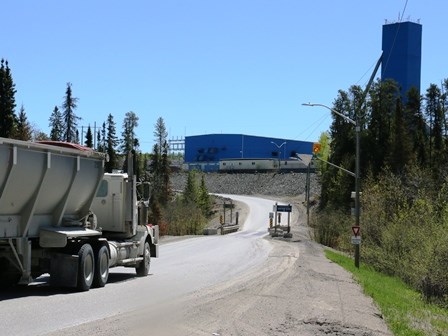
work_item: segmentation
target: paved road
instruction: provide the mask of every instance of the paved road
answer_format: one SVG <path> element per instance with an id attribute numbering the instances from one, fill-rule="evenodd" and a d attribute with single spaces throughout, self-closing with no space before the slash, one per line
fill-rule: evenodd
<path id="1" fill-rule="evenodd" d="M 385 336 L 390 334 L 384 321 L 371 299 L 364 296 L 360 288 L 352 279 L 350 274 L 324 257 L 322 247 L 309 239 L 308 228 L 304 226 L 302 215 L 299 219 L 296 208 L 292 220 L 294 237 L 290 240 L 266 238 L 266 222 L 274 202 L 250 197 L 236 196 L 232 198 L 248 203 L 249 209 L 244 231 L 226 236 L 201 237 L 174 242 L 162 246 L 160 259 L 154 261 L 151 269 L 152 275 L 146 278 L 135 278 L 132 271 L 117 269 L 111 276 L 111 282 L 102 289 L 95 289 L 85 293 L 60 292 L 41 285 L 28 288 L 6 295 L 0 305 L 1 334 L 12 335 L 87 336 L 140 336 L 145 335 L 168 336 L 231 336 L 235 335 L 271 336 L 290 335 L 313 336 L 327 335 L 350 336 Z"/>
<path id="2" fill-rule="evenodd" d="M 82 293 L 52 288 L 47 285 L 48 278 L 42 277 L 39 282 L 31 286 L 0 293 L 0 313 L 1 335 L 41 335 L 50 333 L 59 334 L 63 328 L 75 327 L 72 331 L 77 335 L 76 326 L 109 318 L 114 316 L 144 309 L 154 310 L 162 304 L 215 285 L 225 283 L 250 269 L 255 268 L 266 261 L 272 248 L 271 244 L 265 239 L 268 214 L 272 209 L 273 201 L 248 197 L 234 197 L 244 200 L 252 210 L 247 214 L 246 227 L 240 232 L 224 236 L 199 237 L 161 245 L 160 258 L 152 260 L 151 275 L 145 278 L 136 278 L 133 269 L 119 268 L 111 270 L 109 281 L 105 288 L 95 289 Z M 85 331 L 85 335 L 91 335 L 92 331 Z M 99 333 L 102 327 L 97 327 Z"/>

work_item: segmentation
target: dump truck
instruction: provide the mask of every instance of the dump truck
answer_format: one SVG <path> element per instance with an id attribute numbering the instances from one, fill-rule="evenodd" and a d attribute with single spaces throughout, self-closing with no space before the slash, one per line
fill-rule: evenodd
<path id="1" fill-rule="evenodd" d="M 79 145 L 62 142 L 30 142 L 0 138 L 0 285 L 29 284 L 43 274 L 50 274 L 50 285 L 76 288 L 84 292 L 93 287 L 102 287 L 106 285 L 111 267 L 122 266 L 135 268 L 137 276 L 148 276 L 151 258 L 158 257 L 158 226 L 147 224 L 148 202 L 137 198 L 137 183 L 132 171 L 132 159 L 128 159 L 128 173 L 104 173 L 106 155 Z"/>

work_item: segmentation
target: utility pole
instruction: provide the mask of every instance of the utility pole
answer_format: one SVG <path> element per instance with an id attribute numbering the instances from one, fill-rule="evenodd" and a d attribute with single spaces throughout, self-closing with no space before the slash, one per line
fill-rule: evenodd
<path id="1" fill-rule="evenodd" d="M 340 112 L 329 107 L 323 104 L 304 103 L 303 106 L 317 106 L 326 108 L 335 114 L 341 117 L 346 121 L 350 123 L 355 126 L 356 139 L 355 160 L 355 173 L 349 171 L 336 165 L 323 160 L 321 160 L 344 171 L 355 177 L 355 226 L 360 227 L 360 199 L 359 195 L 360 191 L 359 189 L 360 175 L 360 130 L 359 115 L 358 111 L 354 111 L 356 112 L 355 120 L 352 119 L 344 115 Z M 358 269 L 360 265 L 360 244 L 355 244 L 355 265 Z"/>

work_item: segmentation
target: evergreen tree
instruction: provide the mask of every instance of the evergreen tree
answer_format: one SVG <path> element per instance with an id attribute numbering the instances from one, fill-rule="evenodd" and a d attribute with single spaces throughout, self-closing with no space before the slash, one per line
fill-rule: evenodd
<path id="1" fill-rule="evenodd" d="M 25 141 L 30 141 L 32 138 L 32 133 L 31 126 L 28 121 L 27 118 L 25 111 L 24 106 L 22 105 L 19 112 L 17 124 L 17 129 L 15 137 L 17 139 Z"/>
<path id="2" fill-rule="evenodd" d="M 191 171 L 188 171 L 187 179 L 185 187 L 183 194 L 183 199 L 184 203 L 192 205 L 196 205 L 198 201 L 198 190 L 196 182 L 196 172 L 193 170 L 189 170 Z"/>
<path id="3" fill-rule="evenodd" d="M 397 83 L 390 80 L 383 82 L 379 82 L 373 85 L 370 92 L 369 113 L 367 136 L 365 144 L 370 151 L 363 151 L 363 155 L 364 162 L 367 162 L 366 167 L 367 165 L 375 176 L 380 173 L 386 164 L 386 158 L 390 156 L 390 151 L 392 131 L 392 119 L 396 105 L 396 99 L 399 95 L 399 89 Z"/>
<path id="4" fill-rule="evenodd" d="M 49 120 L 50 123 L 49 126 L 51 128 L 50 135 L 50 139 L 53 141 L 63 141 L 64 127 L 63 117 L 58 107 L 56 106 L 55 106 Z"/>
<path id="5" fill-rule="evenodd" d="M 86 133 L 85 146 L 90 147 L 88 148 L 93 148 L 93 136 L 90 125 L 89 125 Z"/>
<path id="6" fill-rule="evenodd" d="M 168 145 L 166 128 L 163 119 L 159 117 L 156 123 L 154 132 L 155 138 L 155 143 L 151 157 L 151 162 L 150 166 L 152 183 L 152 194 L 156 195 L 159 202 L 162 206 L 166 205 L 171 196 L 170 177 L 170 164 L 168 152 L 169 150 Z"/>
<path id="7" fill-rule="evenodd" d="M 198 205 L 202 212 L 205 217 L 209 216 L 211 212 L 211 201 L 209 193 L 205 183 L 205 178 L 203 173 L 201 176 L 201 182 L 199 187 L 198 198 Z"/>
<path id="8" fill-rule="evenodd" d="M 333 122 L 330 129 L 331 137 L 329 162 L 349 170 L 354 171 L 355 163 L 355 128 L 343 118 L 336 114 L 332 113 L 333 118 Z M 354 179 L 349 175 L 345 174 L 341 174 L 341 171 L 333 167 L 329 167 L 322 176 L 321 193 L 321 199 L 320 206 L 323 208 L 329 205 L 336 207 L 344 206 L 347 207 L 350 199 L 350 193 L 354 188 Z M 352 86 L 348 92 L 340 90 L 338 96 L 333 105 L 333 109 L 353 120 L 355 117 L 355 109 L 357 101 L 362 94 L 360 87 Z"/>
<path id="9" fill-rule="evenodd" d="M 97 143 L 96 150 L 100 152 L 103 152 L 103 149 L 101 139 L 101 134 L 99 130 L 96 134 L 97 139 L 96 140 Z"/>
<path id="10" fill-rule="evenodd" d="M 428 136 L 426 124 L 425 119 L 421 110 L 421 97 L 418 91 L 414 86 L 407 93 L 406 107 L 405 105 L 406 115 L 409 117 L 408 126 L 410 132 L 412 143 L 412 149 L 416 156 L 416 161 L 419 165 L 424 166 L 427 164 L 428 157 L 427 150 L 427 142 Z"/>
<path id="11" fill-rule="evenodd" d="M 134 112 L 130 111 L 131 112 L 127 112 L 123 121 L 123 129 L 121 142 L 120 149 L 122 154 L 127 155 L 132 152 L 133 154 L 133 159 L 134 173 L 139 181 L 141 172 L 139 168 L 140 166 L 140 156 L 138 152 L 139 142 L 135 134 L 135 130 L 138 126 L 138 116 Z M 123 169 L 126 173 L 128 170 L 127 164 L 128 164 L 127 160 L 124 160 L 123 165 Z"/>
<path id="12" fill-rule="evenodd" d="M 429 126 L 430 130 L 429 139 L 429 156 L 430 166 L 436 169 L 440 164 L 441 155 L 443 151 L 443 127 L 444 121 L 443 110 L 441 104 L 441 92 L 439 87 L 434 84 L 430 84 L 430 87 L 428 88 L 425 96 L 426 100 L 426 114 L 429 119 Z"/>
<path id="13" fill-rule="evenodd" d="M 105 171 L 109 173 L 118 167 L 118 157 L 116 152 L 116 148 L 118 143 L 118 140 L 116 134 L 116 127 L 113 118 L 112 114 L 109 114 L 107 120 L 107 130 L 106 151 L 108 155 L 109 159 L 105 164 Z"/>
<path id="14" fill-rule="evenodd" d="M 404 115 L 404 110 L 403 110 L 400 96 L 396 100 L 396 107 L 394 117 L 393 130 L 393 134 L 391 144 L 391 148 L 390 155 L 388 159 L 390 166 L 395 173 L 402 173 L 404 168 L 409 165 L 415 161 L 415 157 L 412 149 L 412 145 L 411 138 L 409 132 L 409 128 Z"/>
<path id="15" fill-rule="evenodd" d="M 124 154 L 131 152 L 136 144 L 138 144 L 138 140 L 136 137 L 135 130 L 138 126 L 138 122 L 139 118 L 134 112 L 130 111 L 125 114 L 125 117 L 123 123 L 123 128 L 121 144 L 120 150 Z"/>
<path id="16" fill-rule="evenodd" d="M 102 152 L 106 152 L 106 132 L 107 134 L 106 128 L 106 124 L 107 123 L 103 122 L 101 129 L 97 134 L 97 151 Z"/>
<path id="17" fill-rule="evenodd" d="M 0 63 L 0 137 L 10 138 L 14 135 L 17 119 L 16 120 L 15 109 L 16 106 L 15 101 L 15 85 L 12 78 L 11 71 L 8 64 L 8 61 L 2 59 Z"/>
<path id="18" fill-rule="evenodd" d="M 63 140 L 67 142 L 75 142 L 79 143 L 79 133 L 77 137 L 77 123 L 80 118 L 75 114 L 75 110 L 77 107 L 78 98 L 73 97 L 71 83 L 67 83 L 66 93 L 64 99 L 62 106 L 62 114 L 63 118 L 64 126 Z"/>

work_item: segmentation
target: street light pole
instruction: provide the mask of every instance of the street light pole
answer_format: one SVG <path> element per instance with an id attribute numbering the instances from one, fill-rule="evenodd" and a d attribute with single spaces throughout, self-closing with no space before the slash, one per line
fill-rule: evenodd
<path id="1" fill-rule="evenodd" d="M 273 141 L 270 142 L 273 144 L 279 149 L 278 154 L 278 159 L 279 167 L 278 167 L 280 171 L 281 166 L 280 168 L 281 164 L 280 165 L 281 158 L 281 152 L 280 150 L 283 145 L 286 145 L 287 142 L 286 141 L 281 144 L 282 145 L 278 145 Z"/>
<path id="2" fill-rule="evenodd" d="M 355 166 L 355 222 L 355 226 L 360 227 L 360 168 L 360 132 L 359 113 L 356 113 L 355 118 L 356 147 Z M 359 269 L 360 265 L 360 244 L 355 244 L 355 267 Z"/>
<path id="3" fill-rule="evenodd" d="M 335 114 L 341 117 L 346 121 L 354 125 L 355 127 L 356 140 L 355 161 L 355 222 L 355 226 L 360 226 L 360 125 L 359 116 L 357 112 L 354 120 L 344 115 L 340 112 L 331 108 L 328 106 L 323 104 L 309 103 L 303 103 L 302 106 L 309 106 L 313 107 L 317 106 L 326 108 Z M 359 268 L 360 264 L 360 245 L 356 243 L 355 248 L 355 267 Z"/>

